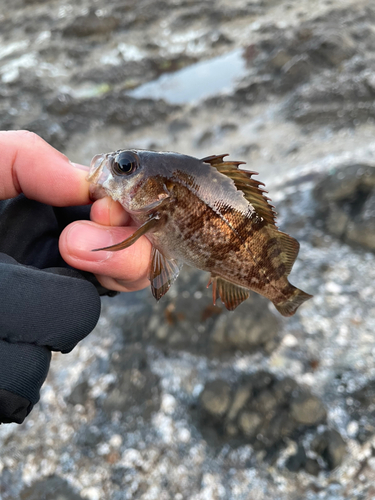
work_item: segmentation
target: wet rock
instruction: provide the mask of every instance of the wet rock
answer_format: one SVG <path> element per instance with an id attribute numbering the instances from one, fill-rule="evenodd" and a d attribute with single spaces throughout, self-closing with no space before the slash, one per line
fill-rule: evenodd
<path id="1" fill-rule="evenodd" d="M 300 470 L 301 469 L 306 467 L 307 458 L 306 453 L 304 446 L 300 444 L 297 449 L 296 453 L 295 454 L 290 456 L 286 462 L 286 468 L 292 472 L 296 472 Z"/>
<path id="2" fill-rule="evenodd" d="M 315 396 L 307 392 L 300 392 L 295 398 L 294 396 L 291 406 L 291 416 L 299 423 L 305 425 L 316 425 L 324 421 L 326 417 L 326 412 L 324 407 L 321 401 Z"/>
<path id="3" fill-rule="evenodd" d="M 304 467 L 307 473 L 315 476 L 319 476 L 318 475 L 321 470 L 321 468 L 317 460 L 311 458 L 307 458 Z"/>
<path id="4" fill-rule="evenodd" d="M 304 23 L 292 32 L 289 30 L 276 32 L 272 37 L 262 40 L 257 47 L 258 56 L 255 61 L 260 74 L 272 74 L 273 78 L 270 89 L 271 92 L 282 93 L 287 92 L 305 82 L 309 81 L 311 77 L 330 68 L 335 68 L 340 64 L 349 59 L 355 54 L 356 48 L 353 38 L 348 30 L 338 29 L 332 26 L 327 27 L 327 20 L 315 20 Z"/>
<path id="5" fill-rule="evenodd" d="M 151 416 L 152 412 L 157 411 L 160 405 L 160 397 L 159 380 L 157 376 L 152 372 L 148 366 L 146 354 L 139 345 L 128 346 L 118 354 L 113 362 L 112 368 L 117 375 L 118 380 L 106 393 L 103 403 L 99 402 L 103 407 L 106 412 L 118 411 L 124 414 L 128 413 L 131 408 L 135 406 L 135 412 L 141 414 L 143 418 L 147 419 Z"/>
<path id="6" fill-rule="evenodd" d="M 327 463 L 329 469 L 332 470 L 341 465 L 345 456 L 346 452 L 346 446 L 344 441 L 340 434 L 335 430 L 327 430 L 322 434 L 317 436 L 312 443 L 311 448 L 323 458 Z"/>
<path id="7" fill-rule="evenodd" d="M 87 448 L 89 452 L 96 447 L 103 439 L 103 434 L 101 430 L 98 426 L 94 425 L 82 425 L 75 437 L 75 439 L 78 445 L 83 448 Z"/>
<path id="8" fill-rule="evenodd" d="M 118 18 L 113 16 L 102 17 L 97 15 L 94 11 L 90 11 L 88 15 L 84 16 L 80 16 L 76 18 L 62 30 L 63 37 L 69 37 L 73 36 L 80 37 L 85 37 L 93 35 L 101 35 L 113 32 L 118 26 L 120 22 Z"/>
<path id="9" fill-rule="evenodd" d="M 375 118 L 374 94 L 367 82 L 367 70 L 358 75 L 351 67 L 348 70 L 338 75 L 327 75 L 312 83 L 298 89 L 286 106 L 288 118 L 292 119 L 303 125 L 310 125 L 315 126 L 330 123 L 336 128 L 355 125 Z"/>
<path id="10" fill-rule="evenodd" d="M 174 134 L 178 134 L 178 133 L 188 129 L 191 127 L 191 123 L 187 120 L 183 119 L 175 119 L 170 122 L 170 123 L 168 127 L 170 133 Z"/>
<path id="11" fill-rule="evenodd" d="M 238 307 L 235 314 L 226 310 L 220 302 L 213 306 L 211 291 L 207 289 L 208 275 L 202 271 L 184 268 L 168 293 L 157 304 L 149 290 L 134 296 L 134 311 L 127 295 L 126 299 L 127 309 L 124 315 L 116 314 L 116 322 L 123 331 L 123 335 L 128 340 L 153 342 L 161 347 L 189 351 L 200 355 L 228 357 L 237 351 L 254 351 L 258 349 L 273 350 L 277 344 L 277 338 L 280 322 L 279 318 L 270 311 L 267 300 L 254 293 L 250 298 Z M 126 300 L 121 295 L 113 301 L 114 306 L 119 305 Z"/>
<path id="12" fill-rule="evenodd" d="M 271 457 L 275 457 L 283 446 L 285 438 L 292 437 L 297 440 L 298 446 L 302 447 L 300 439 L 308 428 L 325 422 L 326 412 L 320 400 L 306 389 L 299 386 L 293 379 L 287 378 L 278 380 L 270 372 L 260 371 L 251 375 L 245 376 L 235 383 L 230 384 L 220 379 L 208 382 L 203 390 L 199 403 L 200 416 L 199 420 L 201 431 L 209 442 L 215 446 L 228 442 L 233 445 L 242 445 L 247 442 L 252 444 L 255 450 L 260 451 L 264 450 Z M 297 470 L 306 464 L 306 453 L 302 461 L 302 451 L 299 449 L 298 456 L 289 466 Z"/>
<path id="13" fill-rule="evenodd" d="M 235 420 L 240 411 L 246 404 L 249 399 L 252 395 L 252 384 L 245 384 L 240 386 L 235 392 L 227 415 L 228 420 L 231 421 Z"/>
<path id="14" fill-rule="evenodd" d="M 84 380 L 76 385 L 73 389 L 69 396 L 67 398 L 68 403 L 72 404 L 73 405 L 84 405 L 88 397 L 89 386 L 87 380 Z"/>
<path id="15" fill-rule="evenodd" d="M 206 384 L 206 385 L 200 397 L 200 401 L 203 409 L 212 417 L 216 419 L 222 417 L 227 411 L 230 404 L 231 398 L 231 390 L 230 386 L 227 382 L 220 380 L 216 380 Z"/>
<path id="16" fill-rule="evenodd" d="M 64 149 L 65 145 L 66 146 L 69 134 L 67 132 L 61 125 L 57 120 L 51 119 L 47 114 L 42 114 L 39 118 L 29 122 L 25 124 L 24 128 L 30 131 L 34 132 L 42 137 L 46 141 L 54 147 L 59 150 Z"/>
<path id="17" fill-rule="evenodd" d="M 210 129 L 209 129 L 205 131 L 198 137 L 196 142 L 197 146 L 201 147 L 206 145 L 212 141 L 214 137 L 214 131 Z"/>
<path id="18" fill-rule="evenodd" d="M 245 411 L 240 414 L 238 421 L 239 428 L 246 437 L 250 438 L 254 438 L 257 434 L 261 424 L 262 420 L 261 415 L 255 412 Z"/>
<path id="19" fill-rule="evenodd" d="M 49 500 L 53 498 L 57 500 L 82 500 L 82 498 L 71 486 L 66 480 L 54 475 L 36 482 L 22 490 L 19 497 L 20 500 Z"/>
<path id="20" fill-rule="evenodd" d="M 361 443 L 363 443 L 370 439 L 375 433 L 375 427 L 374 423 L 375 415 L 375 408 L 374 404 L 375 398 L 375 380 L 369 380 L 363 387 L 353 392 L 346 392 L 346 408 L 352 420 L 357 423 L 358 430 L 356 433 L 356 439 Z"/>
<path id="21" fill-rule="evenodd" d="M 317 209 L 317 218 L 324 226 L 328 232 L 348 243 L 356 245 L 375 251 L 375 168 L 369 164 L 356 164 L 337 169 L 324 177 L 317 184 L 314 190 L 314 196 L 318 204 Z"/>

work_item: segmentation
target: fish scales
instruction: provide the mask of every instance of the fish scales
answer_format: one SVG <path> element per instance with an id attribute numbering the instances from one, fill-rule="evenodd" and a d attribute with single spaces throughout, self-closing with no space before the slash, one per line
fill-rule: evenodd
<path id="1" fill-rule="evenodd" d="M 260 187 L 262 183 L 251 178 L 254 173 L 238 169 L 241 162 L 224 161 L 225 155 L 207 157 L 201 160 L 177 153 L 128 150 L 121 150 L 94 157 L 89 175 L 91 195 L 95 198 L 107 195 L 120 202 L 140 227 L 128 240 L 104 249 L 114 251 L 126 248 L 144 233 L 154 245 L 149 277 L 153 294 L 158 299 L 166 293 L 185 263 L 211 273 L 214 304 L 218 295 L 227 308 L 232 310 L 248 297 L 250 289 L 270 299 L 282 315 L 289 316 L 294 314 L 298 307 L 311 296 L 291 285 L 287 278 L 298 253 L 299 245 L 295 239 L 278 230 L 275 224 L 275 213 Z"/>

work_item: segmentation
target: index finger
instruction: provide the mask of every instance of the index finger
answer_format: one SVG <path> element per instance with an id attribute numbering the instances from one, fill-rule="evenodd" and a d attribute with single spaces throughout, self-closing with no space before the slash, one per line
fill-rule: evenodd
<path id="1" fill-rule="evenodd" d="M 23 192 L 27 198 L 55 206 L 83 205 L 90 203 L 89 192 L 89 184 L 86 179 L 88 171 L 85 167 L 77 168 L 69 161 L 67 157 L 55 149 L 34 133 L 26 131 L 0 131 L 0 199 L 7 199 L 12 198 Z"/>

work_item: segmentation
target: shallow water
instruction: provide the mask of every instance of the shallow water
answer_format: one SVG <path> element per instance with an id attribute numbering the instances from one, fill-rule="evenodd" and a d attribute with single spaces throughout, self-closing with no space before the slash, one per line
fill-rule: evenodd
<path id="1" fill-rule="evenodd" d="M 148 82 L 129 92 L 132 97 L 141 98 L 163 99 L 173 104 L 183 104 L 188 103 L 192 104 L 205 98 L 222 93 L 227 93 L 232 90 L 235 83 L 237 81 L 247 73 L 246 63 L 242 55 L 242 49 L 237 49 L 233 51 L 217 57 L 191 65 L 176 72 L 163 75 L 156 80 Z"/>

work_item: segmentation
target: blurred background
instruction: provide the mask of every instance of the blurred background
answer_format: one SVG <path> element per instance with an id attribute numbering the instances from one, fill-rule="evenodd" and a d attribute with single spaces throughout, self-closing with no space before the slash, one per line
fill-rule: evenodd
<path id="1" fill-rule="evenodd" d="M 281 318 L 269 302 L 255 294 L 231 314 L 212 300 L 205 273 L 186 269 L 158 305 L 147 291 L 103 299 L 103 313 L 96 330 L 69 355 L 55 355 L 40 401 L 24 424 L 0 426 L 0 499 L 121 500 L 371 499 L 375 498 L 375 168 L 375 7 L 366 0 L 111 0 L 2 0 L 0 11 L 0 130 L 25 128 L 36 132 L 74 161 L 88 164 L 94 155 L 122 148 L 171 150 L 196 156 L 229 153 L 232 160 L 244 160 L 265 184 L 277 209 L 279 228 L 301 241 L 301 251 L 289 280 L 313 296 L 291 319 Z"/>

